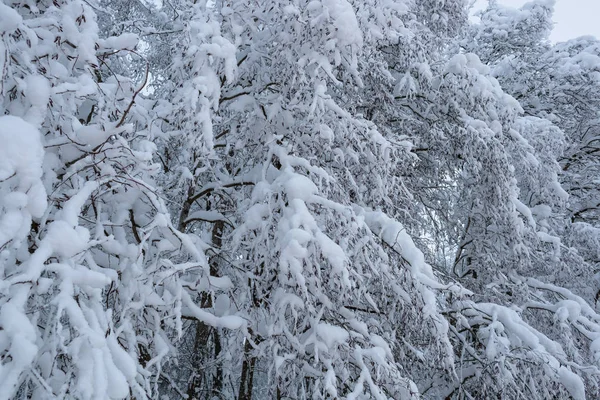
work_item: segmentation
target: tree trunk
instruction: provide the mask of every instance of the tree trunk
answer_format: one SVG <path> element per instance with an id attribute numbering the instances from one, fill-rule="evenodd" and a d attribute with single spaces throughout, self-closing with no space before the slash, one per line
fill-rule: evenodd
<path id="1" fill-rule="evenodd" d="M 252 394 L 252 387 L 254 364 L 255 357 L 251 357 L 250 353 L 252 349 L 249 339 L 248 341 L 247 339 L 244 348 L 244 358 L 242 366 L 241 376 L 239 389 L 238 400 L 251 400 Z"/>

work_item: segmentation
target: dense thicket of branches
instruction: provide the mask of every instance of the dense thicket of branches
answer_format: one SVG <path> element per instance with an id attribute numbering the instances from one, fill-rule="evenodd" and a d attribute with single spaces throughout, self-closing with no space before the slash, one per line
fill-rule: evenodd
<path id="1" fill-rule="evenodd" d="M 493 2 L 472 22 L 466 1 L 414 0 L 164 0 L 2 0 L 0 8 L 0 399 L 372 399 L 595 398 L 600 389 L 600 315 L 595 311 L 600 287 L 595 277 L 600 260 L 600 42 L 590 36 L 556 44 L 549 43 L 553 0 L 534 0 L 516 11 Z"/>

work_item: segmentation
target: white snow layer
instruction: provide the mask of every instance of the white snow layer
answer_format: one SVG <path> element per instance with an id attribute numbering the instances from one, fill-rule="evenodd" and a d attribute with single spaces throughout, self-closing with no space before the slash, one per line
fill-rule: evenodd
<path id="1" fill-rule="evenodd" d="M 0 122 L 0 246 L 13 239 L 24 238 L 29 230 L 32 217 L 37 218 L 42 216 L 47 206 L 46 193 L 41 180 L 44 151 L 39 133 L 35 127 L 20 118 L 12 116 L 1 116 Z"/>

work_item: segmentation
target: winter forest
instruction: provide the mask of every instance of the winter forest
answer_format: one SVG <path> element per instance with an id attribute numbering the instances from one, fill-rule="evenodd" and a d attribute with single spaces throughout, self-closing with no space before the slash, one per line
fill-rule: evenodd
<path id="1" fill-rule="evenodd" d="M 262 400 L 347 399 L 600 399 L 600 41 L 590 36 L 559 43 L 550 42 L 554 0 L 534 0 L 515 10 L 492 1 L 475 19 L 468 0 L 0 0 L 0 399 Z"/>

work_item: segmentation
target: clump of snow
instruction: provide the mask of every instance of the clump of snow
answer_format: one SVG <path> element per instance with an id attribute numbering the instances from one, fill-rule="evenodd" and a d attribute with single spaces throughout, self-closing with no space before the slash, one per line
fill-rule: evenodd
<path id="1" fill-rule="evenodd" d="M 564 356 L 564 351 L 558 343 L 553 341 L 546 336 L 529 325 L 523 320 L 515 310 L 500 305 L 489 303 L 478 303 L 476 308 L 489 315 L 493 315 L 496 320 L 501 323 L 504 328 L 508 333 L 512 346 L 525 346 L 531 349 L 558 355 Z"/>
<path id="2" fill-rule="evenodd" d="M 137 45 L 139 41 L 138 35 L 131 33 L 124 33 L 118 36 L 113 36 L 99 41 L 100 49 L 107 50 L 122 50 L 120 49 L 134 50 Z"/>
<path id="3" fill-rule="evenodd" d="M 16 10 L 0 2 L 0 32 L 10 32 L 16 30 L 22 22 L 22 18 Z"/>
<path id="4" fill-rule="evenodd" d="M 287 171 L 281 176 L 282 185 L 289 199 L 298 199 L 304 201 L 308 201 L 318 191 L 316 186 L 308 177 L 294 172 Z"/>
<path id="5" fill-rule="evenodd" d="M 579 376 L 571 371 L 565 366 L 561 366 L 558 371 L 558 377 L 560 382 L 567 390 L 574 400 L 586 400 L 585 389 L 583 382 Z"/>
<path id="6" fill-rule="evenodd" d="M 19 183 L 17 190 L 22 192 L 26 192 L 34 185 L 38 183 L 42 175 L 42 165 L 44 152 L 39 133 L 35 127 L 20 118 L 12 116 L 2 116 L 0 119 L 0 151 L 0 180 L 3 181 L 14 175 L 18 177 Z M 33 211 L 39 216 L 43 211 L 36 207 Z"/>
<path id="7" fill-rule="evenodd" d="M 263 223 L 264 219 L 268 217 L 270 212 L 268 204 L 258 203 L 249 208 L 246 212 L 245 224 L 248 229 L 256 229 L 260 228 Z"/>
<path id="8" fill-rule="evenodd" d="M 354 45 L 361 47 L 363 42 L 362 33 L 352 6 L 347 0 L 326 0 L 322 2 L 328 14 L 331 19 L 336 32 L 335 35 L 340 45 Z"/>
<path id="9" fill-rule="evenodd" d="M 44 152 L 39 133 L 35 127 L 20 118 L 12 116 L 1 116 L 0 122 L 0 246 L 14 239 L 19 240 L 24 238 L 27 234 L 32 218 L 38 218 L 42 216 L 47 206 L 47 198 L 45 189 L 41 180 L 43 172 L 42 167 Z"/>
<path id="10" fill-rule="evenodd" d="M 343 282 L 346 287 L 350 287 L 351 283 L 349 279 L 349 273 L 345 265 L 346 263 L 346 256 L 342 248 L 325 234 L 319 231 L 315 236 L 316 240 L 319 242 L 321 251 L 324 256 L 329 262 L 334 272 L 341 275 Z"/>
<path id="11" fill-rule="evenodd" d="M 317 334 L 325 344 L 329 351 L 335 351 L 335 347 L 346 342 L 349 337 L 349 333 L 344 329 L 340 327 L 329 324 L 323 323 L 319 323 L 315 329 Z"/>
<path id="12" fill-rule="evenodd" d="M 446 66 L 446 72 L 458 75 L 462 74 L 467 65 L 467 59 L 464 54 L 457 54 L 451 58 L 448 62 Z"/>
<path id="13" fill-rule="evenodd" d="M 372 230 L 381 237 L 384 242 L 400 254 L 406 259 L 413 269 L 413 273 L 422 275 L 430 280 L 436 280 L 433 274 L 431 267 L 425 261 L 423 253 L 417 248 L 412 239 L 402 224 L 390 218 L 382 212 L 371 212 L 365 212 L 365 221 Z"/>
<path id="14" fill-rule="evenodd" d="M 0 332 L 0 342 L 3 348 L 9 343 L 8 352 L 13 362 L 0 365 L 0 399 L 6 399 L 13 398 L 21 374 L 28 368 L 35 357 L 38 349 L 35 343 L 36 339 L 35 329 L 21 307 L 15 306 L 11 301 L 3 305 L 0 309 L 0 325 L 2 329 Z"/>
<path id="15" fill-rule="evenodd" d="M 208 325 L 215 327 L 221 327 L 233 330 L 245 328 L 247 323 L 244 319 L 239 316 L 233 315 L 216 316 L 204 310 L 197 305 L 195 303 L 187 292 L 183 290 L 182 295 L 182 300 L 184 307 L 185 305 L 184 315 L 191 316 Z"/>
<path id="16" fill-rule="evenodd" d="M 107 339 L 108 348 L 112 357 L 112 361 L 128 380 L 132 380 L 136 377 L 137 373 L 136 365 L 129 355 L 118 342 L 114 335 L 110 335 Z"/>
<path id="17" fill-rule="evenodd" d="M 561 241 L 559 237 L 553 236 L 545 232 L 539 231 L 537 235 L 540 241 L 547 243 L 549 243 L 553 245 L 553 250 L 554 256 L 557 260 L 560 256 L 561 252 L 560 245 L 561 247 Z"/>
<path id="18" fill-rule="evenodd" d="M 530 226 L 534 229 L 536 228 L 536 223 L 533 217 L 532 212 L 532 211 L 515 196 L 511 199 L 517 210 L 518 211 L 526 218 Z"/>
<path id="19" fill-rule="evenodd" d="M 582 309 L 580 304 L 576 301 L 567 299 L 560 301 L 557 305 L 557 312 L 556 310 L 557 317 L 562 323 L 568 320 L 572 322 L 576 322 L 578 318 L 581 314 Z"/>
<path id="20" fill-rule="evenodd" d="M 45 118 L 46 112 L 46 108 L 50 99 L 51 90 L 49 81 L 45 77 L 38 75 L 31 75 L 26 78 L 23 91 L 27 100 L 30 102 L 31 106 L 25 117 L 28 122 L 37 127 L 40 127 Z"/>

